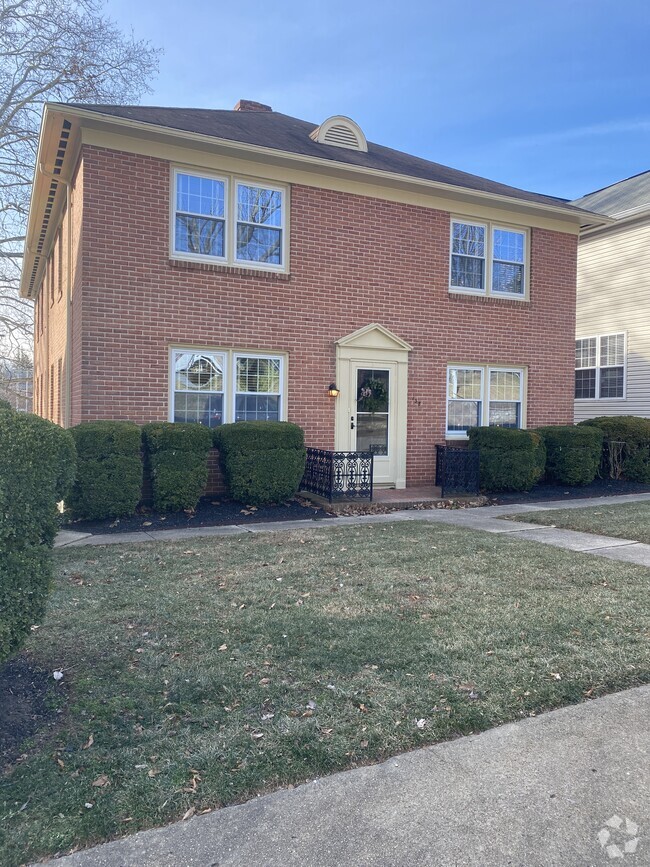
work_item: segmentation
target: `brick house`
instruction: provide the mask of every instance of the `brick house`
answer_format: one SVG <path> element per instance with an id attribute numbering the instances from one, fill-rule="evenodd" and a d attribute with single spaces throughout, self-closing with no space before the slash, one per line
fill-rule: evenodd
<path id="1" fill-rule="evenodd" d="M 35 412 L 66 426 L 93 419 L 197 421 L 211 426 L 241 419 L 289 419 L 304 427 L 308 445 L 336 450 L 374 449 L 376 484 L 398 487 L 433 482 L 436 443 L 466 439 L 466 427 L 477 424 L 528 426 L 572 421 L 577 236 L 581 227 L 602 224 L 602 218 L 561 200 L 516 189 L 367 142 L 361 129 L 348 118 L 334 117 L 317 126 L 242 100 L 233 111 L 49 104 L 45 108 L 27 237 L 22 294 L 35 300 Z"/>

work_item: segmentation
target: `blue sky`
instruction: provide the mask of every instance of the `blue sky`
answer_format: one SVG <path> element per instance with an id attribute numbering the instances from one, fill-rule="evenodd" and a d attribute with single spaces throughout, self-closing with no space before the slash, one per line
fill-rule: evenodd
<path id="1" fill-rule="evenodd" d="M 643 0 L 518 0 L 427 2 L 369 0 L 291 0 L 228 2 L 220 0 L 107 0 L 107 13 L 122 26 L 164 48 L 160 73 L 144 103 L 230 109 L 240 97 L 265 102 L 278 111 L 318 123 L 332 114 L 346 114 L 359 123 L 369 140 L 526 189 L 573 198 L 650 168 L 650 10 Z"/>

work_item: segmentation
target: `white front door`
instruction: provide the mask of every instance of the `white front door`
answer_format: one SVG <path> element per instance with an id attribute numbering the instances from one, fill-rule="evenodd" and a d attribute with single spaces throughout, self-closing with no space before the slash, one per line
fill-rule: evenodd
<path id="1" fill-rule="evenodd" d="M 395 457 L 398 449 L 395 405 L 397 405 L 396 394 L 397 381 L 395 364 L 386 362 L 374 364 L 363 362 L 355 362 L 350 365 L 349 410 L 350 451 L 372 452 L 374 456 L 373 482 L 377 485 L 394 486 L 397 480 L 397 469 Z"/>

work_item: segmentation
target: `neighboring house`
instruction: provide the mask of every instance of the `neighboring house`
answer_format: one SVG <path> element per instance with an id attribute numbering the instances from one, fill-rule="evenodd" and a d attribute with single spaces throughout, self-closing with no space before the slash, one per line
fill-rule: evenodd
<path id="1" fill-rule="evenodd" d="M 576 342 L 575 421 L 579 421 L 594 417 L 629 414 L 650 417 L 650 170 L 575 200 L 574 205 L 601 212 L 612 218 L 609 225 L 584 229 L 580 237 L 578 255 Z"/>
<path id="2" fill-rule="evenodd" d="M 31 412 L 33 407 L 32 400 L 33 378 L 33 370 L 31 360 L 27 357 L 21 357 L 19 353 L 18 358 L 0 359 L 0 400 L 7 400 L 18 412 Z"/>
<path id="3" fill-rule="evenodd" d="M 580 226 L 599 226 L 604 219 L 555 198 L 519 190 L 367 142 L 361 129 L 349 118 L 333 117 L 316 126 L 252 102 L 241 101 L 234 111 L 50 104 L 45 107 L 27 238 L 22 294 L 35 300 L 35 411 L 64 425 L 97 418 L 192 421 L 213 426 L 242 419 L 289 419 L 304 427 L 308 445 L 330 449 L 375 451 L 375 484 L 400 487 L 434 481 L 436 443 L 465 441 L 467 428 L 481 423 L 525 427 L 572 420 L 576 247 Z"/>

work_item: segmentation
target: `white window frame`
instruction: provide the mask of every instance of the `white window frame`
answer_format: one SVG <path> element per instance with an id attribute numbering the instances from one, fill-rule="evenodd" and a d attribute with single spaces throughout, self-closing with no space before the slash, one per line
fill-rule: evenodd
<path id="1" fill-rule="evenodd" d="M 228 173 L 216 173 L 207 169 L 188 166 L 175 165 L 171 167 L 170 180 L 171 189 L 170 202 L 169 241 L 170 259 L 207 263 L 248 270 L 255 270 L 278 273 L 289 273 L 289 231 L 290 191 L 288 186 L 260 178 Z M 178 174 L 184 174 L 216 180 L 224 183 L 224 256 L 220 257 L 204 254 L 190 253 L 176 250 L 177 178 Z M 281 193 L 282 198 L 281 225 L 273 228 L 281 230 L 281 265 L 237 258 L 236 236 L 237 232 L 237 189 L 239 185 L 251 187 L 259 187 Z"/>
<path id="2" fill-rule="evenodd" d="M 520 301 L 529 301 L 529 263 L 530 233 L 528 228 L 499 222 L 483 221 L 456 215 L 452 215 L 450 222 L 449 284 L 449 292 L 484 297 L 492 297 Z M 454 255 L 453 248 L 453 232 L 454 224 L 461 224 L 481 227 L 485 228 L 484 285 L 483 289 L 476 289 L 454 286 L 452 282 L 452 260 Z M 494 258 L 494 234 L 496 230 L 521 234 L 523 238 L 523 263 L 509 263 L 523 265 L 523 292 L 519 294 L 510 293 L 494 290 L 492 286 L 492 277 Z M 505 262 L 507 260 L 496 260 Z"/>
<path id="3" fill-rule="evenodd" d="M 476 371 L 481 371 L 481 416 L 479 426 L 489 426 L 490 376 L 492 372 L 507 372 L 520 374 L 520 429 L 526 429 L 527 399 L 527 389 L 528 371 L 527 366 L 485 365 L 460 362 L 447 364 L 445 376 L 445 438 L 449 440 L 468 440 L 467 432 L 449 431 L 449 369 L 460 369 Z"/>
<path id="4" fill-rule="evenodd" d="M 595 339 L 596 343 L 595 359 L 596 363 L 595 367 L 575 367 L 575 371 L 580 370 L 595 370 L 595 393 L 594 397 L 579 398 L 574 396 L 574 400 L 579 403 L 590 401 L 621 401 L 626 400 L 627 380 L 627 356 L 628 352 L 627 337 L 627 331 L 617 331 L 604 334 L 593 334 L 584 336 L 576 337 L 575 342 L 586 340 Z M 601 363 L 601 341 L 606 338 L 615 337 L 623 336 L 623 394 L 619 397 L 600 397 Z M 619 365 L 610 365 L 618 367 Z"/>
<path id="5" fill-rule="evenodd" d="M 284 385 L 284 357 L 275 353 L 253 352 L 238 351 L 233 353 L 232 358 L 232 370 L 231 374 L 232 378 L 232 421 L 235 421 L 236 415 L 236 398 L 238 394 L 257 394 L 260 396 L 278 396 L 280 405 L 279 420 L 285 420 L 285 414 L 286 393 Z M 276 360 L 280 363 L 279 371 L 280 381 L 280 390 L 279 394 L 272 392 L 239 392 L 237 389 L 237 361 L 241 358 L 252 358 Z"/>
<path id="6" fill-rule="evenodd" d="M 221 357 L 223 365 L 223 424 L 235 422 L 236 368 L 236 361 L 237 357 L 253 358 L 269 358 L 280 361 L 280 407 L 279 420 L 287 421 L 288 387 L 288 358 L 287 353 L 272 350 L 268 351 L 225 348 L 216 346 L 200 345 L 175 344 L 169 347 L 168 356 L 168 421 L 174 422 L 174 396 L 175 392 L 174 363 L 174 353 L 179 352 L 216 355 Z"/>

